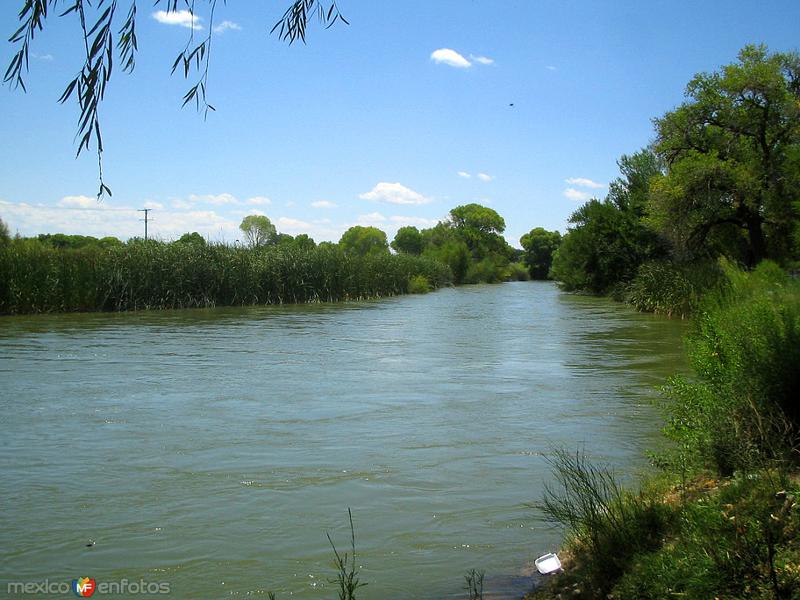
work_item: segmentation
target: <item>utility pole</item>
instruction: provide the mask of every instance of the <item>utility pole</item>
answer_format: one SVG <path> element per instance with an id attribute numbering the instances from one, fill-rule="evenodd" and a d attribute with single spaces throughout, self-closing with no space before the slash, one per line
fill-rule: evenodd
<path id="1" fill-rule="evenodd" d="M 148 212 L 154 209 L 146 208 L 144 209 L 139 209 L 138 212 L 144 212 L 144 238 L 146 242 L 148 239 Z"/>

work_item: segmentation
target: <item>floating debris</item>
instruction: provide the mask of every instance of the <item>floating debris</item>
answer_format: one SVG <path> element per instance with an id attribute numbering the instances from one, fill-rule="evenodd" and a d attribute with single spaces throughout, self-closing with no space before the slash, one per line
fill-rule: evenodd
<path id="1" fill-rule="evenodd" d="M 555 553 L 549 553 L 540 557 L 535 560 L 535 565 L 539 573 L 546 575 L 554 573 L 561 570 L 562 566 L 561 561 Z"/>

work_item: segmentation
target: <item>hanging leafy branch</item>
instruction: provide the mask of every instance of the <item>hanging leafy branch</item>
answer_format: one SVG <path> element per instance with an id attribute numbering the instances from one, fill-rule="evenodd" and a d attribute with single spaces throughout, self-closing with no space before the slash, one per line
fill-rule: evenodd
<path id="1" fill-rule="evenodd" d="M 84 150 L 89 150 L 90 140 L 94 137 L 98 162 L 99 183 L 98 200 L 107 192 L 111 196 L 111 191 L 104 182 L 102 161 L 103 145 L 98 112 L 99 104 L 104 98 L 107 84 L 110 80 L 113 68 L 113 38 L 111 27 L 116 9 L 116 0 L 111 0 L 89 30 L 87 27 L 84 0 L 75 0 L 74 4 L 61 14 L 61 17 L 75 11 L 79 16 L 85 51 L 85 61 L 80 73 L 70 81 L 59 99 L 59 103 L 64 103 L 77 91 L 77 99 L 80 109 L 77 137 L 79 138 L 77 156 Z M 103 8 L 106 0 L 99 0 L 98 10 Z"/>
<path id="2" fill-rule="evenodd" d="M 138 44 L 136 33 L 137 1 L 131 0 L 127 14 L 118 30 L 115 45 L 113 28 L 118 0 L 74 0 L 59 16 L 77 15 L 84 44 L 84 63 L 79 73 L 69 82 L 59 98 L 61 104 L 74 97 L 79 107 L 78 127 L 76 134 L 78 156 L 93 144 L 97 155 L 99 184 L 98 199 L 112 192 L 103 179 L 103 144 L 99 114 L 99 109 L 113 72 L 115 47 L 124 73 L 134 72 Z M 197 79 L 183 97 L 182 107 L 194 101 L 196 109 L 206 118 L 209 111 L 216 110 L 207 100 L 208 83 L 214 20 L 217 0 L 204 0 L 209 6 L 208 34 L 195 45 L 195 26 L 191 27 L 188 41 L 173 63 L 171 72 L 180 71 L 186 80 L 196 73 Z M 28 73 L 30 49 L 37 31 L 41 32 L 51 10 L 55 9 L 60 0 L 24 0 L 18 15 L 19 27 L 7 40 L 18 46 L 3 76 L 3 82 L 27 92 L 24 75 Z M 329 28 L 339 21 L 350 24 L 341 14 L 334 0 L 295 0 L 269 32 L 277 31 L 280 39 L 291 44 L 298 39 L 304 42 L 309 18 L 316 16 L 324 28 Z M 168 13 L 186 10 L 195 19 L 195 0 L 154 0 L 153 7 L 161 7 Z M 92 10 L 91 19 L 87 19 L 87 9 Z"/>
<path id="3" fill-rule="evenodd" d="M 341 21 L 345 24 L 350 24 L 341 14 L 335 1 L 330 2 L 327 9 L 321 0 L 296 0 L 286 11 L 282 17 L 273 27 L 269 33 L 274 33 L 277 29 L 279 38 L 292 44 L 298 39 L 305 43 L 305 34 L 309 16 L 316 14 L 320 23 L 327 29 L 333 26 L 337 21 Z"/>
<path id="4" fill-rule="evenodd" d="M 182 52 L 178 54 L 172 66 L 171 72 L 173 75 L 178 68 L 182 64 L 184 77 L 187 80 L 193 68 L 199 73 L 199 79 L 186 93 L 183 98 L 182 107 L 194 100 L 198 113 L 202 107 L 204 118 L 207 118 L 208 112 L 217 110 L 207 102 L 206 93 L 210 61 L 214 16 L 217 0 L 210 0 L 210 12 L 208 34 L 200 43 L 193 47 L 194 37 L 194 27 L 191 28 L 191 32 L 186 45 Z M 189 11 L 194 16 L 194 0 Z"/>
<path id="5" fill-rule="evenodd" d="M 35 36 L 36 30 L 42 31 L 44 21 L 47 17 L 50 0 L 26 0 L 18 15 L 21 26 L 9 37 L 9 42 L 19 45 L 19 49 L 12 58 L 4 76 L 4 83 L 10 83 L 15 88 L 19 87 L 26 91 L 22 73 L 29 71 L 29 51 L 30 45 Z"/>

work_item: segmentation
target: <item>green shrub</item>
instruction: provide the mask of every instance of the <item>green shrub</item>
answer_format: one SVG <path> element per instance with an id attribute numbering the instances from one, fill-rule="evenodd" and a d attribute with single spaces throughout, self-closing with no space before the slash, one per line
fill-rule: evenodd
<path id="1" fill-rule="evenodd" d="M 430 292 L 432 288 L 428 279 L 423 274 L 410 277 L 408 285 L 408 293 L 413 294 L 424 294 Z"/>
<path id="2" fill-rule="evenodd" d="M 708 491 L 681 509 L 680 528 L 659 550 L 636 557 L 613 591 L 613 596 L 619 600 L 680 596 L 688 599 L 727 598 L 795 598 L 789 592 L 800 588 L 799 551 L 797 537 L 800 532 L 800 515 L 792 508 L 798 491 L 792 489 L 790 480 L 765 470 L 757 476 L 753 475 L 735 478 L 714 491 Z"/>
<path id="3" fill-rule="evenodd" d="M 531 278 L 530 272 L 525 265 L 519 262 L 512 262 L 514 263 L 509 263 L 505 270 L 503 277 L 504 281 L 529 281 Z"/>
<path id="4" fill-rule="evenodd" d="M 722 281 L 723 277 L 722 269 L 715 263 L 697 263 L 682 265 L 665 261 L 651 261 L 640 266 L 633 280 L 624 287 L 620 294 L 621 298 L 641 311 L 657 313 L 685 318 L 697 309 L 704 294 Z"/>
<path id="5" fill-rule="evenodd" d="M 782 460 L 797 444 L 797 435 L 800 428 L 800 406 L 796 400 L 800 392 L 800 286 L 772 263 L 763 263 L 752 273 L 745 273 L 729 265 L 724 265 L 727 283 L 708 295 L 698 311 L 688 341 L 689 358 L 697 378 L 672 377 L 665 389 L 669 400 L 667 435 L 677 442 L 681 453 L 680 460 L 707 463 L 723 474 L 730 474 L 737 470 L 750 470 L 765 466 L 765 461 Z"/>
<path id="6" fill-rule="evenodd" d="M 506 270 L 509 263 L 506 258 L 495 254 L 490 254 L 479 261 L 470 263 L 466 271 L 464 278 L 464 283 L 497 283 L 505 280 Z"/>
<path id="7" fill-rule="evenodd" d="M 625 491 L 608 468 L 591 464 L 581 450 L 573 454 L 563 449 L 556 449 L 550 462 L 556 481 L 555 487 L 546 486 L 541 508 L 549 520 L 565 526 L 575 539 L 572 545 L 578 567 L 588 585 L 584 591 L 585 597 L 605 598 L 618 578 L 628 570 L 630 559 L 638 554 L 651 551 L 660 547 L 664 534 L 674 526 L 676 513 L 674 509 L 646 493 L 636 493 Z"/>

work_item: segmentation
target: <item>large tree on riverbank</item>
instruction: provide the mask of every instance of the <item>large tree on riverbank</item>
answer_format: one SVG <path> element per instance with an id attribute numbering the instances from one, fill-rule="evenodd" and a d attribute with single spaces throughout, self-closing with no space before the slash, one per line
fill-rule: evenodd
<path id="1" fill-rule="evenodd" d="M 657 135 L 656 149 L 667 165 L 667 174 L 653 182 L 651 203 L 651 219 L 655 226 L 672 240 L 676 249 L 690 258 L 700 255 L 728 254 L 752 266 L 764 258 L 784 258 L 791 254 L 791 237 L 798 218 L 792 204 L 798 201 L 797 189 L 800 182 L 800 56 L 795 52 L 769 54 L 765 46 L 746 46 L 739 54 L 738 61 L 715 72 L 697 74 L 686 87 L 687 101 L 656 121 Z"/>
<path id="2" fill-rule="evenodd" d="M 528 268 L 531 277 L 536 280 L 544 280 L 548 278 L 553 259 L 553 255 L 560 245 L 563 238 L 559 231 L 548 231 L 541 227 L 537 227 L 521 237 L 520 242 L 523 248 L 523 260 Z"/>
<path id="3" fill-rule="evenodd" d="M 649 148 L 630 155 L 624 155 L 618 160 L 621 176 L 609 184 L 609 192 L 605 200 L 592 199 L 575 211 L 569 219 L 570 226 L 552 260 L 551 277 L 559 281 L 566 290 L 583 290 L 598 294 L 611 292 L 633 279 L 640 265 L 649 260 L 662 257 L 665 252 L 661 239 L 647 224 L 646 217 L 651 181 L 661 173 L 661 163 Z"/>

